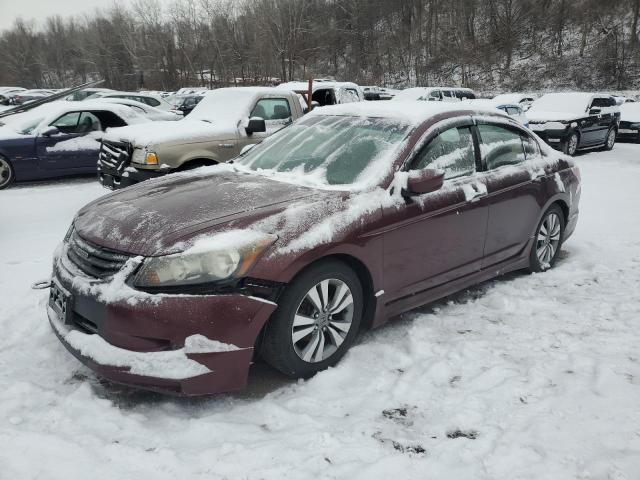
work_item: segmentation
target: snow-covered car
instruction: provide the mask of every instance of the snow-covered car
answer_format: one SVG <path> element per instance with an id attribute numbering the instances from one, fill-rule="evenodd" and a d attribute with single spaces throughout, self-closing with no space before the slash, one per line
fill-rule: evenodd
<path id="1" fill-rule="evenodd" d="M 143 117 L 127 106 L 100 102 L 72 102 L 58 101 L 36 107 L 31 110 L 0 119 L 0 189 L 5 188 L 15 182 L 27 181 L 81 174 L 95 174 L 101 139 L 105 130 L 109 128 L 148 122 L 147 118 Z"/>
<path id="2" fill-rule="evenodd" d="M 114 189 L 121 188 L 152 178 L 175 172 L 228 161 L 240 154 L 243 148 L 261 142 L 270 135 L 303 115 L 296 93 L 268 87 L 234 87 L 211 90 L 185 119 L 178 122 L 156 122 L 152 125 L 138 125 L 112 130 L 104 137 L 98 161 L 98 179 L 105 187 Z"/>
<path id="3" fill-rule="evenodd" d="M 51 90 L 45 89 L 33 89 L 31 90 L 25 90 L 17 92 L 13 97 L 12 100 L 13 103 L 19 105 L 23 104 L 48 97 L 54 94 L 55 92 Z"/>
<path id="4" fill-rule="evenodd" d="M 617 134 L 617 139 L 622 140 L 640 141 L 640 103 L 636 102 L 626 102 L 620 106 L 620 115 L 621 113 L 619 128 Z"/>
<path id="5" fill-rule="evenodd" d="M 103 97 L 90 101 L 97 102 L 102 102 L 125 105 L 131 108 L 140 114 L 154 121 L 175 121 L 180 120 L 184 117 L 181 111 L 169 111 L 161 110 L 144 103 L 124 98 L 114 97 Z"/>
<path id="6" fill-rule="evenodd" d="M 455 87 L 414 87 L 397 92 L 392 100 L 397 101 L 433 101 L 456 102 L 467 99 L 475 99 L 476 96 L 472 89 Z"/>
<path id="7" fill-rule="evenodd" d="M 365 97 L 361 87 L 354 83 L 350 82 L 340 82 L 324 80 L 314 80 L 312 84 L 312 101 L 314 106 L 324 106 L 365 101 Z M 307 105 L 304 97 L 308 92 L 308 83 L 292 81 L 280 84 L 275 88 L 279 89 L 296 92 L 299 96 L 300 103 L 303 109 L 307 109 Z"/>
<path id="8" fill-rule="evenodd" d="M 398 314 L 506 272 L 527 268 L 535 272 L 550 269 L 577 224 L 580 190 L 578 169 L 570 158 L 547 147 L 521 125 L 495 109 L 470 109 L 461 103 L 363 102 L 318 108 L 229 163 L 163 177 L 98 199 L 79 211 L 55 256 L 47 311 L 53 330 L 64 345 L 79 359 L 101 375 L 120 383 L 189 395 L 243 389 L 252 359 L 259 356 L 290 377 L 307 377 L 334 364 L 347 352 L 362 328 L 379 326 Z"/>
<path id="9" fill-rule="evenodd" d="M 494 96 L 492 99 L 495 103 L 504 104 L 515 104 L 520 106 L 524 111 L 528 110 L 537 97 L 533 94 L 515 93 L 507 93 Z"/>
<path id="10" fill-rule="evenodd" d="M 581 92 L 548 93 L 534 101 L 527 112 L 530 128 L 551 146 L 562 151 L 567 154 L 574 155 L 580 149 L 601 147 L 609 151 L 614 147 L 620 119 L 620 109 L 612 96 Z"/>
<path id="11" fill-rule="evenodd" d="M 106 88 L 86 88 L 81 90 L 74 92 L 65 98 L 65 100 L 70 101 L 79 101 L 84 100 L 92 96 L 96 95 L 95 98 L 97 98 L 101 95 L 105 95 L 116 91 Z"/>
<path id="12" fill-rule="evenodd" d="M 495 99 L 484 99 L 464 100 L 474 106 L 483 105 L 486 107 L 492 107 L 502 111 L 526 127 L 529 127 L 529 121 L 521 106 L 516 103 L 505 102 L 499 99 L 493 98 Z"/>
<path id="13" fill-rule="evenodd" d="M 159 95 L 151 93 L 131 92 L 126 92 L 110 91 L 108 92 L 97 92 L 87 98 L 87 100 L 91 100 L 101 98 L 119 98 L 132 100 L 143 103 L 155 108 L 170 112 L 175 110 L 172 105 Z"/>

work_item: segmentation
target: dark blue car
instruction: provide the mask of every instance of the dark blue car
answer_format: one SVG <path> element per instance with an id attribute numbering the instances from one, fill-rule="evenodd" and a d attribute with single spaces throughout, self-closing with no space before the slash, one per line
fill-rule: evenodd
<path id="1" fill-rule="evenodd" d="M 102 134 L 107 128 L 124 126 L 149 121 L 129 107 L 122 105 L 96 101 L 82 102 L 54 102 L 37 107 L 29 111 L 0 119 L 0 189 L 5 188 L 15 182 L 45 179 L 65 176 L 96 173 L 98 155 Z"/>

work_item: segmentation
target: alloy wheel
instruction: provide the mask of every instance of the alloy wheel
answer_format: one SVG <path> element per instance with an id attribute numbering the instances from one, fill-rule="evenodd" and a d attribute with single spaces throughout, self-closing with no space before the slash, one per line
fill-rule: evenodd
<path id="1" fill-rule="evenodd" d="M 538 260 L 542 266 L 549 266 L 555 255 L 559 246 L 561 238 L 561 221 L 557 213 L 551 211 L 541 224 L 536 239 L 536 253 Z"/>
<path id="2" fill-rule="evenodd" d="M 12 177 L 12 173 L 11 168 L 4 158 L 0 158 L 0 188 L 5 187 L 11 181 Z"/>
<path id="3" fill-rule="evenodd" d="M 351 328 L 354 314 L 354 301 L 351 291 L 345 282 L 337 279 L 327 279 L 319 282 L 310 289 L 303 298 L 296 311 L 291 331 L 291 337 L 295 352 L 304 362 L 317 363 L 327 359 L 336 352 L 347 336 Z"/>
<path id="4" fill-rule="evenodd" d="M 575 133 L 570 136 L 570 137 L 568 141 L 568 145 L 567 152 L 569 155 L 573 155 L 576 153 L 578 144 L 578 138 L 576 134 Z"/>
<path id="5" fill-rule="evenodd" d="M 606 144 L 606 148 L 610 150 L 611 149 L 613 148 L 615 141 L 616 132 L 614 130 L 610 130 L 610 131 L 607 137 Z"/>

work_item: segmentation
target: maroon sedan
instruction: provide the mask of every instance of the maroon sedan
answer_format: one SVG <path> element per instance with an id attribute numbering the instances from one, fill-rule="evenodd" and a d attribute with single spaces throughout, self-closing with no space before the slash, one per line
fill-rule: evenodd
<path id="1" fill-rule="evenodd" d="M 249 366 L 258 356 L 291 377 L 307 377 L 334 364 L 344 355 L 362 329 L 379 326 L 391 317 L 482 281 L 518 269 L 542 271 L 554 266 L 561 246 L 576 226 L 580 193 L 579 171 L 570 158 L 551 150 L 531 132 L 499 112 L 449 104 L 371 103 L 319 108 L 228 164 L 199 169 L 144 183 L 100 198 L 80 210 L 55 256 L 48 313 L 54 332 L 75 356 L 99 374 L 114 381 L 146 388 L 189 395 L 235 390 L 246 386 Z"/>

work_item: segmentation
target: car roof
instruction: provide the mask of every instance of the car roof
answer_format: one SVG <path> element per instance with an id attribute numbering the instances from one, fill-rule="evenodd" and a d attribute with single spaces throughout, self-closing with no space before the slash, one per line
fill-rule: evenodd
<path id="1" fill-rule="evenodd" d="M 407 101 L 395 101 L 393 102 L 358 102 L 322 107 L 317 107 L 308 115 L 318 115 L 355 116 L 396 119 L 410 124 L 417 125 L 437 115 L 449 113 L 453 115 L 458 112 L 462 115 L 469 114 L 494 116 L 504 118 L 510 118 L 503 112 L 498 110 L 494 107 L 485 105 L 478 105 L 468 102 L 429 102 Z"/>
<path id="2" fill-rule="evenodd" d="M 322 81 L 314 81 L 312 86 L 312 90 L 314 91 L 325 88 L 332 88 L 341 87 L 354 88 L 356 89 L 360 87 L 352 82 L 343 82 L 320 80 Z M 308 82 L 293 81 L 280 84 L 275 88 L 282 90 L 283 89 L 294 91 L 308 91 Z"/>

